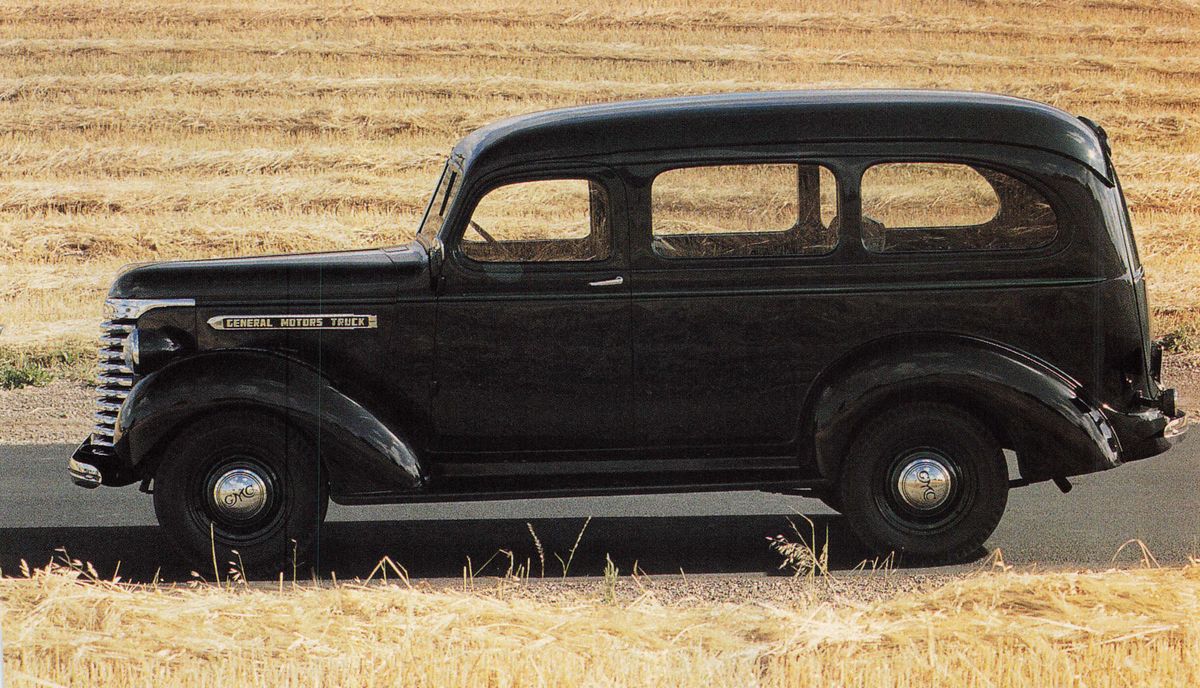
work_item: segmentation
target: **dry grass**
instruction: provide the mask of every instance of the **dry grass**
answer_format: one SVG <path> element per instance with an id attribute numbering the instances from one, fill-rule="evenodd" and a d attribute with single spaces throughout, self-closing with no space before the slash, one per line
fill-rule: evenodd
<path id="1" fill-rule="evenodd" d="M 906 594 L 879 602 L 819 602 L 782 607 L 768 603 L 716 604 L 691 601 L 659 602 L 652 587 L 633 597 L 617 595 L 609 583 L 554 604 L 542 602 L 519 584 L 488 593 L 417 590 L 401 585 L 344 584 L 323 588 L 283 585 L 278 588 L 146 587 L 80 580 L 65 570 L 39 572 L 26 579 L 0 579 L 6 676 L 12 685 L 199 686 L 239 685 L 570 686 L 979 686 L 1057 686 L 1196 685 L 1200 680 L 1200 565 L 1180 568 L 1092 573 L 983 573 L 919 595 Z"/>
<path id="2" fill-rule="evenodd" d="M 1200 95 L 1200 6 L 1192 0 L 1023 0 L 1009 3 L 879 0 L 850 7 L 827 0 L 797 6 L 768 0 L 737 0 L 712 10 L 688 0 L 662 0 L 583 9 L 562 0 L 534 4 L 497 0 L 462 3 L 290 2 L 263 0 L 249 3 L 109 2 L 10 3 L 0 7 L 0 319 L 0 349 L 13 353 L 32 347 L 75 346 L 92 338 L 104 287 L 121 264 L 135 261 L 394 244 L 409 238 L 441 157 L 464 132 L 498 117 L 550 107 L 639 97 L 719 91 L 892 86 L 986 90 L 1036 98 L 1100 120 L 1111 132 L 1148 271 L 1157 334 L 1180 333 L 1186 346 L 1200 341 L 1200 176 Z"/>

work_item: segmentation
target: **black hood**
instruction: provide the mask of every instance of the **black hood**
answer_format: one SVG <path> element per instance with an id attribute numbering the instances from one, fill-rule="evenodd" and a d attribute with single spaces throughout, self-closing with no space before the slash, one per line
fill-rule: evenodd
<path id="1" fill-rule="evenodd" d="M 401 291 L 429 290 L 428 257 L 423 247 L 414 243 L 400 248 L 155 263 L 134 266 L 122 272 L 113 283 L 109 293 L 109 298 L 194 298 L 198 304 L 292 303 L 326 301 L 382 301 L 395 299 Z"/>

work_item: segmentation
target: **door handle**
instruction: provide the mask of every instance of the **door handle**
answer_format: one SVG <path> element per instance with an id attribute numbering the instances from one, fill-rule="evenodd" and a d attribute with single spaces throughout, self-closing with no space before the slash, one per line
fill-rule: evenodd
<path id="1" fill-rule="evenodd" d="M 594 287 L 600 287 L 619 286 L 623 284 L 624 282 L 623 276 L 618 276 L 613 278 L 589 282 L 589 286 Z"/>

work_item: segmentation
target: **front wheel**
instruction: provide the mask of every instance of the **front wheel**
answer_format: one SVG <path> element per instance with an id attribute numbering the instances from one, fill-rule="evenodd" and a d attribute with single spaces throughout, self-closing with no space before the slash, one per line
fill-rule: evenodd
<path id="1" fill-rule="evenodd" d="M 996 527 L 1006 507 L 1008 486 L 1007 468 L 997 441 L 980 421 L 957 407 L 938 403 L 911 403 L 895 408 L 868 422 L 856 437 L 845 460 L 838 495 L 841 510 L 864 543 L 875 552 L 885 555 L 892 552 L 921 561 L 960 561 L 977 552 Z"/>
<path id="2" fill-rule="evenodd" d="M 199 572 L 225 577 L 232 566 L 240 566 L 248 576 L 271 576 L 307 564 L 327 508 L 327 494 L 314 447 L 298 430 L 272 415 L 253 413 L 231 413 L 209 416 L 181 431 L 169 445 L 155 475 L 154 506 L 158 521 Z M 214 556 L 218 570 L 213 572 Z"/>

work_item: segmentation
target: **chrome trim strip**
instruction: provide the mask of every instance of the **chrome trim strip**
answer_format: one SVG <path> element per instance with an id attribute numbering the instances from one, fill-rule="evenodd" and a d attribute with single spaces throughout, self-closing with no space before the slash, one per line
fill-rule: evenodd
<path id="1" fill-rule="evenodd" d="M 332 314 L 314 313 L 300 313 L 296 314 L 268 314 L 220 315 L 209 318 L 206 322 L 212 329 L 224 331 L 259 330 L 277 329 L 296 330 L 339 330 L 374 329 L 378 327 L 377 315 L 367 314 L 336 313 Z M 365 319 L 365 325 L 344 325 L 334 324 L 330 319 Z M 322 323 L 309 325 L 294 324 L 274 324 L 276 320 L 301 321 L 321 319 Z M 247 326 L 228 327 L 226 322 L 232 319 L 245 320 L 260 323 Z"/>
<path id="2" fill-rule="evenodd" d="M 126 299 L 117 298 L 105 300 L 105 312 L 112 320 L 123 320 L 130 319 L 135 320 L 150 310 L 166 307 L 195 307 L 195 300 L 191 298 L 145 299 Z"/>

